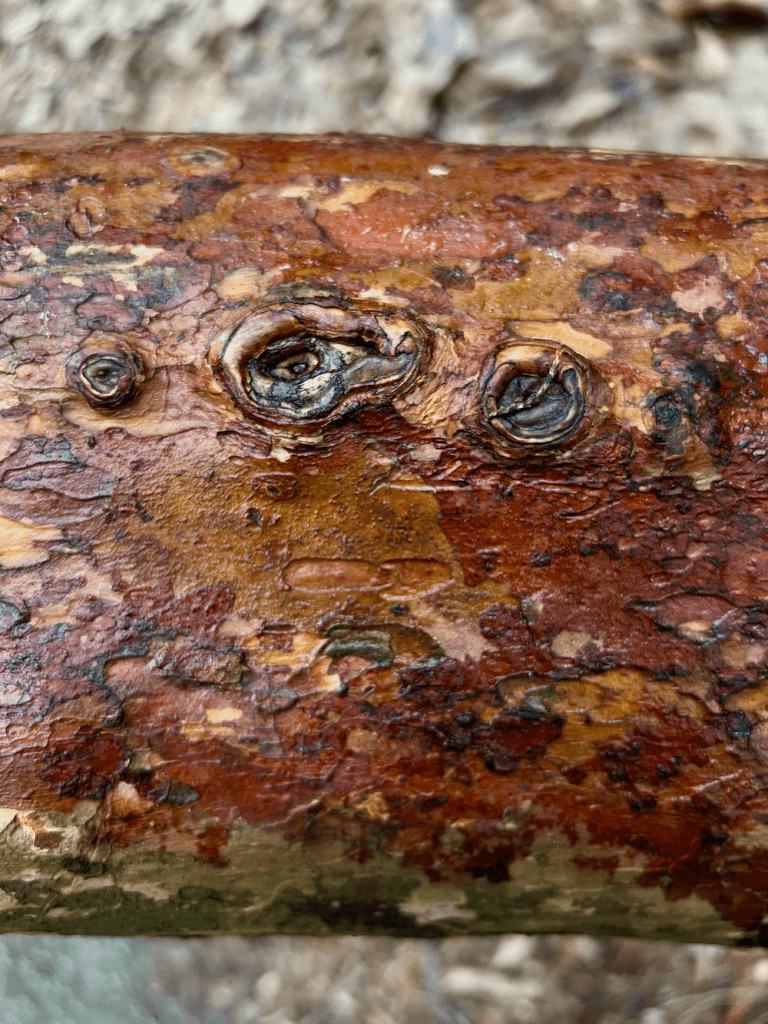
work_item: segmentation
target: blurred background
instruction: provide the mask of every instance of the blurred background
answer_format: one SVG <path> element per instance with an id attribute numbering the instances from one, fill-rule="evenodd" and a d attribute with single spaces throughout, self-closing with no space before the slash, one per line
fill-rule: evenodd
<path id="1" fill-rule="evenodd" d="M 433 136 L 445 140 L 476 143 L 579 145 L 735 156 L 768 156 L 768 1 L 743 3 L 682 0 L 0 0 L 0 130 L 5 133 L 121 128 L 161 131 L 313 132 L 333 130 Z"/>
<path id="2" fill-rule="evenodd" d="M 768 0 L 747 3 L 671 0 L 0 0 L 0 133 L 125 129 L 157 131 L 278 132 L 360 131 L 419 136 L 466 143 L 575 145 L 733 157 L 768 157 Z M 629 1024 L 757 1024 L 768 1021 L 768 956 L 762 952 L 583 937 L 508 937 L 423 942 L 365 938 L 317 939 L 223 937 L 205 940 L 106 939 L 8 936 L 0 938 L 0 1021 L 4 1024 L 252 1024 Z"/>

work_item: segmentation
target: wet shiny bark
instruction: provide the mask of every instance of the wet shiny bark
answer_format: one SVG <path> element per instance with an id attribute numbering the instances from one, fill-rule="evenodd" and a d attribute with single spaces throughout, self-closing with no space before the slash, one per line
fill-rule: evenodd
<path id="1" fill-rule="evenodd" d="M 765 463 L 768 446 L 768 179 L 766 165 L 638 155 L 449 146 L 382 138 L 157 136 L 110 134 L 0 138 L 0 846 L 0 929 L 188 933 L 357 931 L 429 936 L 500 931 L 584 931 L 731 943 L 764 943 L 768 908 L 768 510 Z"/>

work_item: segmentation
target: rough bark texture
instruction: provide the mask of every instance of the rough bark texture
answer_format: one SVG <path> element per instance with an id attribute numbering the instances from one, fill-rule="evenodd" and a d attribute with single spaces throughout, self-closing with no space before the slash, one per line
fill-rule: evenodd
<path id="1" fill-rule="evenodd" d="M 766 165 L 651 156 L 462 147 L 361 137 L 150 136 L 113 134 L 0 139 L 0 522 L 2 693 L 0 927 L 10 930 L 189 933 L 362 931 L 427 937 L 500 931 L 583 931 L 730 943 L 766 941 L 768 548 L 765 542 L 768 363 L 765 349 L 768 217 Z"/>

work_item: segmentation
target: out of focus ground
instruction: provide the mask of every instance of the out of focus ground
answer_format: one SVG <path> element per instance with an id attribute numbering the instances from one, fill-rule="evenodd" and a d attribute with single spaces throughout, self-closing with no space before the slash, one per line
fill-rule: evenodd
<path id="1" fill-rule="evenodd" d="M 0 132 L 83 130 L 125 127 L 160 131 L 313 132 L 332 130 L 422 135 L 460 142 L 570 144 L 728 156 L 768 156 L 768 3 L 713 2 L 709 0 L 0 0 Z"/>
<path id="2" fill-rule="evenodd" d="M 759 1024 L 768 1020 L 768 955 L 753 951 L 735 952 L 715 946 L 688 946 L 609 939 L 510 936 L 498 939 L 461 939 L 432 942 L 351 937 L 344 939 L 246 939 L 233 937 L 199 940 L 57 938 L 45 936 L 7 936 L 0 943 L 0 1018 L 4 1024 L 348 1024 L 674 1024 Z"/>
<path id="3" fill-rule="evenodd" d="M 121 128 L 163 131 L 304 132 L 339 130 L 430 136 L 452 142 L 575 145 L 742 157 L 768 157 L 768 0 L 760 3 L 688 3 L 678 0 L 183 0 L 0 0 L 0 133 Z M 513 937 L 426 943 L 383 939 L 133 940 L 10 936 L 0 939 L 0 1020 L 5 1024 L 343 1024 L 629 1024 L 757 1024 L 768 1021 L 768 955 L 702 946 L 675 946 L 615 939 Z"/>

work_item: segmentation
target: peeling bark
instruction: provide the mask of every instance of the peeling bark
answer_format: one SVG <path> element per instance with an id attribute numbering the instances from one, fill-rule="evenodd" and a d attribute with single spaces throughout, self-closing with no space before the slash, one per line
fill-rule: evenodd
<path id="1" fill-rule="evenodd" d="M 0 138 L 0 788 L 0 929 L 99 933 L 356 932 L 433 936 L 502 931 L 581 931 L 739 944 L 765 944 L 768 909 L 768 504 L 765 462 L 768 445 L 768 204 L 765 164 L 643 155 L 462 147 L 379 138 L 205 137 L 110 134 Z"/>

